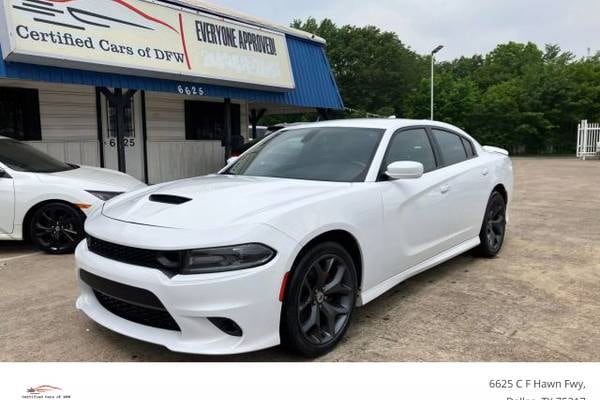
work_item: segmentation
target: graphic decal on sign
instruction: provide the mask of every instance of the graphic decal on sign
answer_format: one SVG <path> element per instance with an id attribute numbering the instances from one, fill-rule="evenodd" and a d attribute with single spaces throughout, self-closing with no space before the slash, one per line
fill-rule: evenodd
<path id="1" fill-rule="evenodd" d="M 182 8 L 170 7 L 142 0 L 8 0 L 5 4 L 6 29 L 11 40 L 2 42 L 4 48 L 10 47 L 10 51 L 4 54 L 7 60 L 35 62 L 34 57 L 39 57 L 41 63 L 49 59 L 57 59 L 101 67 L 110 66 L 146 71 L 152 74 L 164 74 L 195 77 L 216 80 L 236 81 L 269 87 L 290 89 L 294 87 L 294 83 L 285 35 L 219 17 Z"/>
<path id="2" fill-rule="evenodd" d="M 60 27 L 81 30 L 86 30 L 86 26 L 90 26 L 110 29 L 118 24 L 140 29 L 151 30 L 156 30 L 155 24 L 161 25 L 171 30 L 181 37 L 184 53 L 178 55 L 185 56 L 187 68 L 191 70 L 191 64 L 187 55 L 186 43 L 183 30 L 182 13 L 178 14 L 179 22 L 179 30 L 168 23 L 157 18 L 151 16 L 124 0 L 110 0 L 124 9 L 116 10 L 119 14 L 124 13 L 127 15 L 128 19 L 108 15 L 69 5 L 68 4 L 78 2 L 78 0 L 29 0 L 23 2 L 19 5 L 13 5 L 13 8 L 38 15 L 45 15 L 44 17 L 36 16 L 32 17 L 34 21 Z M 101 5 L 101 1 L 94 1 L 95 6 Z"/>

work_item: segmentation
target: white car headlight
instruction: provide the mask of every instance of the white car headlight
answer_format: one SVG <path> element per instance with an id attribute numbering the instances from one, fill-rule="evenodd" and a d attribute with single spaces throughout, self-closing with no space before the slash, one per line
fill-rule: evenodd
<path id="1" fill-rule="evenodd" d="M 255 243 L 232 246 L 192 250 L 186 252 L 183 262 L 182 274 L 196 274 L 222 272 L 252 268 L 267 264 L 275 257 L 276 251 L 267 246 Z"/>
<path id="2" fill-rule="evenodd" d="M 89 190 L 85 192 L 87 192 L 98 198 L 103 201 L 107 201 L 119 195 L 124 193 L 125 192 L 120 192 L 100 191 L 91 191 Z"/>

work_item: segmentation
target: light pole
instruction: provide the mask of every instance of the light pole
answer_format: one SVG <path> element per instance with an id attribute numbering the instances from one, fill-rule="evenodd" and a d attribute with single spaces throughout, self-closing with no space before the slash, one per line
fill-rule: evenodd
<path id="1" fill-rule="evenodd" d="M 431 53 L 431 104 L 430 108 L 431 112 L 431 120 L 434 120 L 434 58 L 435 54 L 442 50 L 445 47 L 442 45 L 438 45 Z"/>

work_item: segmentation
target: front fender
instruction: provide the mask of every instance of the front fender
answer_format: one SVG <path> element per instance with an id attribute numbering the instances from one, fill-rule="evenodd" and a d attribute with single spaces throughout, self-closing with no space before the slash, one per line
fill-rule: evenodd
<path id="1" fill-rule="evenodd" d="M 362 289 L 372 281 L 371 276 L 381 257 L 382 252 L 385 251 L 383 236 L 383 209 L 382 200 L 376 182 L 371 183 L 359 183 L 357 189 L 339 196 L 300 207 L 271 219 L 269 224 L 287 235 L 297 242 L 292 259 L 295 260 L 300 252 L 314 239 L 326 233 L 333 231 L 343 231 L 353 236 L 357 243 L 362 257 Z M 293 261 L 288 265 L 291 270 Z"/>

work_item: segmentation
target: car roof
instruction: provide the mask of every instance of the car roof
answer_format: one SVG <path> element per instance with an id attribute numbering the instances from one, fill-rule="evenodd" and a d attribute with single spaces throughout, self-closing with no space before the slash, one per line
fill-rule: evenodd
<path id="1" fill-rule="evenodd" d="M 289 126 L 285 129 L 297 129 L 308 125 L 312 128 L 319 127 L 355 127 L 360 128 L 391 129 L 399 129 L 404 127 L 417 126 L 428 126 L 444 128 L 466 133 L 457 127 L 443 122 L 427 120 L 407 119 L 398 119 L 392 118 L 388 119 L 368 118 L 364 119 L 349 119 L 331 120 L 315 122 L 308 124 Z"/>

